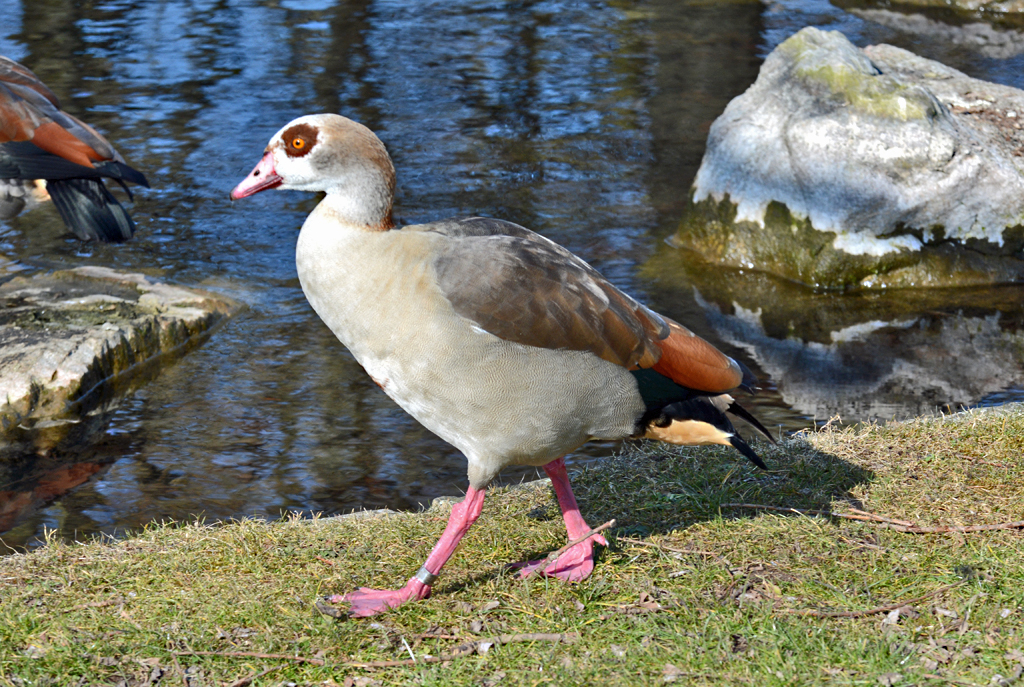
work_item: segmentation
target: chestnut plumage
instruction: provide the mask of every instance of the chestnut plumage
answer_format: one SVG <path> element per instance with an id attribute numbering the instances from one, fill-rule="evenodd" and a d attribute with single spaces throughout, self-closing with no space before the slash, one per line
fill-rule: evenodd
<path id="1" fill-rule="evenodd" d="M 126 182 L 148 187 L 148 182 L 142 173 L 128 165 L 108 141 L 90 126 L 61 110 L 57 97 L 27 68 L 5 57 L 0 57 L 0 217 L 9 218 L 40 200 L 51 199 L 67 227 L 80 238 L 112 242 L 126 241 L 134 234 L 135 225 L 130 216 L 106 187 L 101 179 L 109 178 L 120 184 L 131 198 Z"/>

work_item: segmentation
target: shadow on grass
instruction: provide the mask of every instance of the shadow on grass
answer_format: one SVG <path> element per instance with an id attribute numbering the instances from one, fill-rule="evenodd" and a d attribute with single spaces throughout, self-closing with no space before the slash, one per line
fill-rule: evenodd
<path id="1" fill-rule="evenodd" d="M 571 477 L 583 517 L 594 526 L 615 517 L 617 525 L 611 532 L 616 535 L 644 537 L 688 528 L 698 523 L 716 519 L 753 518 L 758 510 L 730 507 L 723 504 L 755 504 L 807 510 L 831 510 L 835 501 L 845 501 L 854 507 L 862 507 L 852 492 L 856 487 L 874 480 L 873 472 L 836 456 L 820 451 L 801 439 L 791 439 L 778 446 L 759 444 L 756 449 L 768 465 L 769 471 L 760 470 L 734 451 L 724 448 L 680 448 L 646 442 L 627 445 L 619 455 L 587 467 Z M 557 516 L 558 510 L 552 497 L 548 515 Z"/>
<path id="2" fill-rule="evenodd" d="M 805 441 L 795 438 L 775 447 L 762 442 L 755 447 L 770 468 L 761 471 L 732 449 L 675 447 L 647 442 L 626 444 L 620 453 L 589 465 L 570 475 L 581 513 L 593 527 L 614 518 L 618 524 L 611 530 L 610 545 L 616 547 L 614 536 L 642 538 L 684 530 L 702 522 L 718 519 L 751 519 L 760 514 L 758 510 L 723 506 L 742 503 L 808 510 L 833 510 L 836 500 L 857 508 L 863 507 L 853 494 L 855 487 L 874 480 L 874 473 L 829 453 L 818 450 Z M 438 592 L 456 593 L 506 575 L 517 575 L 508 564 L 440 586 Z M 528 517 L 538 520 L 562 520 L 552 489 L 547 503 L 530 511 Z M 546 549 L 518 551 L 522 560 L 540 560 L 561 544 Z"/>

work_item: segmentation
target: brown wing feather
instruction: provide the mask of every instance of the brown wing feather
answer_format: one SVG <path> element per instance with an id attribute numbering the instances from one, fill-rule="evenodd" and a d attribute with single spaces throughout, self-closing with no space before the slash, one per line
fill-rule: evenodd
<path id="1" fill-rule="evenodd" d="M 54 93 L 28 68 L 6 57 L 0 56 L 0 82 L 4 82 L 28 87 L 48 100 L 56 108 L 60 107 L 59 101 Z"/>
<path id="2" fill-rule="evenodd" d="M 31 142 L 45 150 L 77 164 L 92 168 L 92 161 L 98 161 L 102 159 L 93 148 L 86 144 L 54 122 L 49 122 L 37 128 Z"/>
<path id="3" fill-rule="evenodd" d="M 657 342 L 663 354 L 652 369 L 684 387 L 711 393 L 723 393 L 736 388 L 743 382 L 743 372 L 739 365 L 708 342 L 697 336 L 681 325 L 666 318 L 670 331 L 669 336 Z"/>
<path id="4" fill-rule="evenodd" d="M 453 239 L 434 262 L 440 288 L 458 313 L 499 338 L 533 346 L 558 349 L 588 350 L 603 359 L 631 369 L 650 368 L 682 386 L 707 393 L 721 393 L 735 388 L 745 381 L 742 369 L 736 362 L 676 322 L 656 314 L 612 285 L 587 263 L 555 243 L 520 226 L 508 222 L 483 218 L 468 218 L 407 227 L 405 231 L 429 231 L 443 234 Z"/>
<path id="5" fill-rule="evenodd" d="M 112 160 L 124 162 L 107 140 L 87 124 L 60 110 L 58 98 L 33 73 L 22 65 L 0 56 L 0 143 L 30 141 L 47 151 L 77 164 L 92 167 L 92 161 Z"/>
<path id="6" fill-rule="evenodd" d="M 28 103 L 20 98 L 0 80 L 0 142 L 13 142 L 30 140 L 36 128 L 44 121 Z"/>
<path id="7" fill-rule="evenodd" d="M 663 355 L 661 343 L 671 332 L 663 318 L 617 289 L 587 263 L 548 239 L 515 224 L 483 218 L 469 218 L 409 227 L 405 231 L 428 231 L 444 234 L 452 239 L 436 259 L 434 264 L 440 288 L 458 313 L 501 339 L 544 348 L 589 351 L 605 360 L 630 368 L 653 366 Z"/>

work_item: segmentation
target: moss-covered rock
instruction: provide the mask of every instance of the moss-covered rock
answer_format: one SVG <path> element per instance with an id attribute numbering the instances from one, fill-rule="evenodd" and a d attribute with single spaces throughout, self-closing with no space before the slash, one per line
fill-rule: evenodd
<path id="1" fill-rule="evenodd" d="M 1024 166 L 1020 155 L 1024 142 L 1019 122 L 1024 116 L 1024 91 L 979 81 L 942 65 L 889 45 L 857 49 L 841 33 L 805 28 L 781 44 L 765 62 L 754 86 L 732 101 L 710 130 L 707 149 L 675 242 L 714 262 L 742 268 L 754 268 L 820 288 L 840 289 L 912 286 L 960 286 L 1024 281 Z"/>
<path id="2" fill-rule="evenodd" d="M 1004 244 L 1011 255 L 1000 254 L 999 247 L 985 241 L 970 239 L 956 243 L 941 240 L 943 231 L 937 227 L 931 233 L 940 240 L 922 244 L 918 250 L 903 248 L 879 255 L 852 254 L 835 247 L 836 233 L 816 230 L 808 218 L 794 217 L 785 205 L 777 201 L 768 203 L 762 223 L 736 219 L 736 204 L 727 196 L 719 201 L 709 198 L 689 204 L 677 233 L 669 240 L 672 245 L 699 253 L 705 260 L 740 269 L 757 269 L 821 289 L 891 288 L 933 286 L 977 286 L 1024 281 L 1024 261 L 1014 256 L 1020 253 L 1024 227 L 1018 226 L 1006 230 Z M 907 236 L 920 237 L 920 232 L 908 232 Z"/>
<path id="3" fill-rule="evenodd" d="M 953 9 L 965 12 L 1001 13 L 1014 14 L 1024 13 L 1024 0 L 899 0 L 895 4 L 889 0 L 874 3 L 885 6 L 900 5 L 911 7 L 921 7 L 930 8 Z"/>
<path id="4" fill-rule="evenodd" d="M 151 281 L 142 274 L 127 274 L 100 267 L 85 267 L 71 270 L 40 274 L 30 278 L 14 277 L 0 287 L 0 445 L 28 440 L 45 450 L 92 409 L 150 379 L 165 356 L 183 353 L 198 344 L 211 328 L 239 311 L 242 305 L 224 296 Z"/>

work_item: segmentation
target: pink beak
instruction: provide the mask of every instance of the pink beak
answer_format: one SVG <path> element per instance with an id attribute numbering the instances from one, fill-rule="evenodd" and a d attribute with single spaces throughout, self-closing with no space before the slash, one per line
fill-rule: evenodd
<path id="1" fill-rule="evenodd" d="M 235 200 L 250 196 L 264 190 L 278 187 L 283 183 L 283 179 L 275 172 L 272 152 L 267 151 L 250 174 L 231 191 L 230 195 L 231 199 Z"/>

